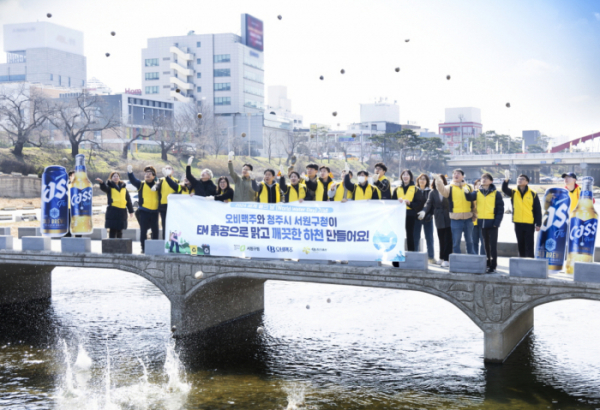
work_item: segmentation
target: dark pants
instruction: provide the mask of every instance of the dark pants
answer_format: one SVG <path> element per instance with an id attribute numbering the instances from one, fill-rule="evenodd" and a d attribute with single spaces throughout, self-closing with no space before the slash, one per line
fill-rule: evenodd
<path id="1" fill-rule="evenodd" d="M 412 215 L 406 215 L 405 222 L 406 239 L 407 243 L 406 247 L 408 251 L 415 252 L 415 243 L 414 238 L 415 226 L 416 216 Z"/>
<path id="2" fill-rule="evenodd" d="M 73 237 L 73 236 L 70 231 L 71 219 L 71 210 L 69 207 L 68 214 L 68 225 L 69 229 L 67 233 L 63 236 L 66 237 Z M 75 235 L 74 237 L 80 238 L 83 236 L 81 235 Z"/>
<path id="3" fill-rule="evenodd" d="M 428 221 L 422 221 L 415 218 L 414 238 L 415 248 L 416 251 L 424 251 L 420 249 L 421 229 L 422 228 L 424 229 L 428 256 L 430 259 L 434 259 L 434 249 L 433 228 L 434 222 L 432 218 Z"/>
<path id="4" fill-rule="evenodd" d="M 519 257 L 526 258 L 534 258 L 534 251 L 535 247 L 534 240 L 535 227 L 534 224 L 520 223 L 515 223 L 514 225 L 518 246 L 519 253 Z"/>
<path id="5" fill-rule="evenodd" d="M 439 242 L 439 247 L 440 249 L 439 254 L 440 260 L 448 262 L 449 260 L 449 256 L 452 252 L 453 245 L 452 240 L 452 231 L 450 227 L 446 227 L 448 228 L 437 229 L 437 231 Z"/>
<path id="6" fill-rule="evenodd" d="M 477 255 L 486 255 L 485 251 L 482 236 L 482 230 L 480 225 L 474 225 L 473 228 L 473 244 L 476 256 Z"/>
<path id="7" fill-rule="evenodd" d="M 159 213 L 157 212 L 150 212 L 138 210 L 136 213 L 140 227 L 140 241 L 142 249 L 142 252 L 144 252 L 145 246 L 145 241 L 147 237 L 148 230 L 151 230 L 151 239 L 155 240 L 158 239 L 159 231 L 159 223 L 158 225 Z"/>
<path id="8" fill-rule="evenodd" d="M 110 229 L 109 230 L 109 238 L 122 238 L 123 232 L 122 230 Z"/>
<path id="9" fill-rule="evenodd" d="M 173 248 L 175 245 L 176 249 L 176 253 L 180 253 L 179 248 L 179 243 L 175 241 L 171 241 L 170 250 L 171 253 L 173 253 Z M 163 231 L 164 233 L 164 230 Z"/>
<path id="10" fill-rule="evenodd" d="M 486 253 L 487 259 L 487 267 L 495 270 L 497 266 L 497 251 L 498 231 L 498 228 L 482 228 L 482 235 Z"/>
<path id="11" fill-rule="evenodd" d="M 163 235 L 164 236 L 160 239 L 165 239 L 166 231 L 166 222 L 167 210 L 167 206 L 164 207 L 164 209 L 162 209 L 162 205 L 160 209 L 159 207 L 159 211 L 161 220 Z"/>

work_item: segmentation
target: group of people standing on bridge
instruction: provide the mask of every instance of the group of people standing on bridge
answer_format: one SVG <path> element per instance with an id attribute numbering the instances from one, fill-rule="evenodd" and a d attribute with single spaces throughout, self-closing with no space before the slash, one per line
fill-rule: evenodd
<path id="1" fill-rule="evenodd" d="M 218 177 L 216 185 L 212 180 L 213 174 L 210 169 L 202 169 L 199 180 L 192 175 L 193 156 L 189 158 L 185 174 L 180 181 L 173 176 L 173 169 L 169 164 L 161 170 L 164 177 L 158 178 L 154 166 L 145 166 L 143 180 L 137 179 L 130 164 L 127 168 L 129 182 L 138 190 L 138 208 L 135 214 L 140 226 L 140 240 L 143 253 L 149 230 L 153 239 L 159 239 L 159 215 L 164 239 L 169 195 L 184 194 L 199 196 L 224 202 L 252 202 L 269 203 L 315 201 L 397 200 L 406 205 L 405 231 L 408 251 L 419 251 L 420 238 L 423 230 L 430 263 L 448 267 L 450 253 L 461 253 L 461 242 L 464 237 L 467 253 L 487 255 L 488 274 L 496 271 L 498 230 L 504 215 L 504 202 L 489 173 L 485 173 L 471 185 L 465 182 L 462 169 L 454 169 L 450 183 L 443 174 L 434 175 L 433 180 L 423 172 L 415 178 L 410 169 L 401 172 L 399 185 L 394 188 L 386 175 L 388 168 L 384 163 L 376 163 L 372 174 L 367 170 L 357 171 L 356 182 L 347 162 L 337 182 L 329 167 L 312 163 L 307 165 L 302 175 L 291 166 L 287 170 L 287 181 L 282 166 L 277 174 L 273 169 L 264 169 L 262 181 L 257 182 L 253 175 L 253 165 L 247 164 L 242 165 L 241 176 L 234 171 L 232 152 L 228 159 L 229 173 L 235 187 L 231 187 L 227 176 Z M 509 188 L 509 172 L 500 189 L 511 198 L 513 211 L 512 216 L 520 257 L 534 257 L 534 232 L 540 230 L 542 218 L 540 202 L 537 194 L 529 188 L 529 177 L 523 174 L 518 176 L 516 189 Z M 111 237 L 121 237 L 121 231 L 127 227 L 127 211 L 132 215 L 131 200 L 119 175 L 115 170 L 106 182 L 99 180 L 101 189 L 108 195 L 105 227 L 111 231 Z M 571 210 L 575 207 L 579 198 L 575 173 L 563 174 L 571 199 Z M 435 224 L 439 243 L 439 259 L 434 258 L 433 228 Z"/>

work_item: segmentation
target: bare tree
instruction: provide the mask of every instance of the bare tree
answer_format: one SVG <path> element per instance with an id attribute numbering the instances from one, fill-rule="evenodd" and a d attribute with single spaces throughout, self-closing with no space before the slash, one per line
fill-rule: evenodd
<path id="1" fill-rule="evenodd" d="M 272 131 L 266 131 L 266 132 L 263 136 L 263 144 L 267 154 L 269 164 L 270 163 L 272 155 L 273 150 L 275 146 L 277 143 L 276 133 Z"/>
<path id="2" fill-rule="evenodd" d="M 215 157 L 227 147 L 228 136 L 227 135 L 227 128 L 222 121 L 213 116 L 210 122 L 210 132 L 208 136 L 209 145 L 212 147 Z"/>
<path id="3" fill-rule="evenodd" d="M 202 104 L 199 108 L 195 102 L 190 102 L 184 107 L 182 115 L 191 136 L 197 153 L 200 147 L 203 152 L 208 144 L 209 146 L 209 137 L 212 133 L 214 129 L 215 123 L 214 111 L 212 106 L 208 104 Z"/>
<path id="4" fill-rule="evenodd" d="M 282 144 L 286 154 L 287 154 L 286 165 L 288 165 L 293 155 L 298 152 L 298 148 L 302 143 L 306 142 L 307 138 L 300 133 L 289 130 L 284 138 L 283 144 Z"/>
<path id="5" fill-rule="evenodd" d="M 0 91 L 0 128 L 4 130 L 14 146 L 12 153 L 18 157 L 22 157 L 23 148 L 26 143 L 39 147 L 42 145 L 43 140 L 39 133 L 36 133 L 48 118 L 49 110 L 48 100 L 42 96 L 41 92 L 31 87 L 26 87 L 23 83 L 15 89 L 2 88 Z"/>
<path id="6" fill-rule="evenodd" d="M 87 142 L 95 146 L 99 149 L 102 149 L 99 143 L 94 139 L 94 135 L 98 132 L 102 132 L 106 130 L 112 130 L 118 134 L 121 121 L 120 117 L 121 113 L 117 110 L 111 110 L 100 96 L 90 94 L 85 90 L 74 97 L 60 100 L 51 104 L 51 113 L 48 117 L 51 123 L 63 133 L 68 138 L 71 145 L 71 154 L 74 158 L 79 152 L 79 148 L 81 144 Z"/>
<path id="7" fill-rule="evenodd" d="M 161 159 L 167 162 L 168 158 L 167 155 L 169 151 L 185 142 L 191 142 L 193 133 L 191 132 L 190 123 L 186 119 L 184 114 L 170 116 L 164 115 L 156 115 L 153 119 L 153 129 L 155 132 L 154 139 L 161 148 Z"/>

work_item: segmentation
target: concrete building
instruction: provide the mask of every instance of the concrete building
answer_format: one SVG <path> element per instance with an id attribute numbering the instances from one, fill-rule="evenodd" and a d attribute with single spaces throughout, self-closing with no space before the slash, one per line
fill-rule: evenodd
<path id="1" fill-rule="evenodd" d="M 266 108 L 266 113 L 288 120 L 292 121 L 294 129 L 304 128 L 303 120 L 303 116 L 292 112 L 292 104 L 291 99 L 288 98 L 287 93 L 287 86 L 268 86 L 268 104 Z M 267 116 L 265 113 L 265 123 L 267 120 Z"/>
<path id="2" fill-rule="evenodd" d="M 36 22 L 32 23 L 8 24 L 3 26 L 4 40 L 4 50 L 7 54 L 7 63 L 0 65 L 0 83 L 15 82 L 27 82 L 59 87 L 76 88 L 85 86 L 87 78 L 87 65 L 83 45 L 83 33 L 78 31 L 47 22 Z"/>
<path id="3" fill-rule="evenodd" d="M 249 141 L 257 147 L 262 145 L 262 114 L 264 110 L 264 65 L 263 22 L 249 15 L 241 14 L 242 37 L 232 33 L 220 34 L 197 34 L 193 31 L 183 35 L 148 39 L 148 47 L 142 50 L 142 93 L 144 98 L 168 99 L 183 102 L 194 102 L 199 105 L 210 104 L 226 129 L 228 135 L 246 133 Z M 252 126 L 260 115 L 260 126 Z"/>
<path id="4" fill-rule="evenodd" d="M 451 153 L 455 155 L 462 153 L 466 154 L 468 151 L 468 142 L 470 138 L 478 137 L 482 132 L 481 109 L 473 107 L 460 107 L 456 108 L 445 108 L 445 122 L 438 125 L 439 131 L 438 133 L 444 135 L 446 144 Z"/>
<path id="5" fill-rule="evenodd" d="M 539 130 L 529 130 L 527 131 L 522 131 L 522 138 L 525 143 L 526 148 L 527 147 L 531 145 L 536 145 L 539 141 L 541 134 Z"/>
<path id="6" fill-rule="evenodd" d="M 400 122 L 400 111 L 399 107 L 396 103 L 396 101 L 392 104 L 380 98 L 378 102 L 366 104 L 360 104 L 360 122 L 363 123 L 383 122 L 399 124 Z"/>

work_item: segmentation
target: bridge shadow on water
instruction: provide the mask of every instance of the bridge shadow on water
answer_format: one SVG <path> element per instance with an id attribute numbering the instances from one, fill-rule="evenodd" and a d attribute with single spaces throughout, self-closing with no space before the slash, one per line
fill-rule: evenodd
<path id="1" fill-rule="evenodd" d="M 60 328 L 50 300 L 49 299 L 25 303 L 6 305 L 0 305 L 0 345 L 21 343 L 26 344 L 40 348 L 55 344 L 57 340 L 57 335 L 56 330 Z"/>

